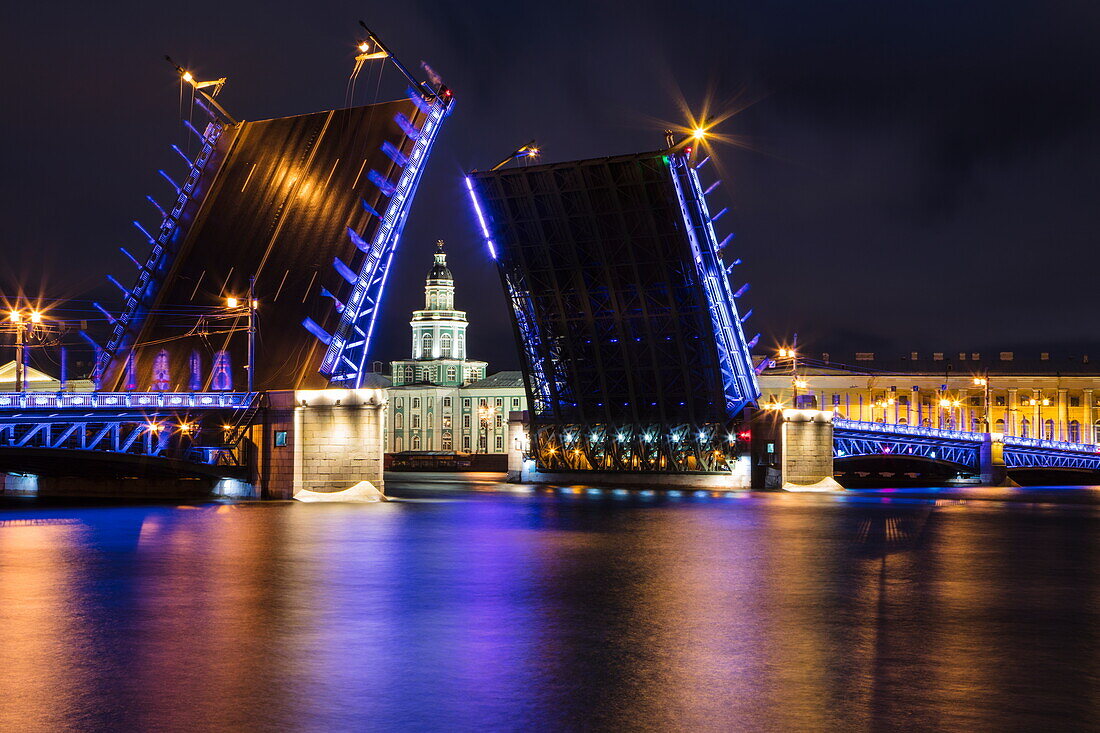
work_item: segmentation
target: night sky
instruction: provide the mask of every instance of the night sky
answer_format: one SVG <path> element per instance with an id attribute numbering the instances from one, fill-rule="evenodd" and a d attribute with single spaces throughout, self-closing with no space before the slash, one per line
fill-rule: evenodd
<path id="1" fill-rule="evenodd" d="M 147 248 L 129 221 L 157 222 L 146 193 L 167 201 L 170 190 L 155 170 L 183 170 L 168 145 L 185 139 L 179 120 L 179 82 L 162 57 L 167 53 L 202 77 L 230 77 L 219 100 L 240 119 L 260 119 L 342 106 L 361 17 L 411 66 L 428 61 L 454 90 L 458 104 L 441 137 L 419 193 L 390 279 L 374 359 L 407 358 L 409 312 L 419 305 L 435 239 L 444 238 L 458 284 L 457 305 L 470 313 L 470 357 L 490 360 L 490 371 L 518 364 L 498 277 L 475 231 L 459 175 L 464 169 L 490 166 L 519 145 L 537 138 L 548 162 L 656 149 L 666 123 L 687 123 L 680 99 L 694 112 L 742 110 L 717 128 L 745 145 L 717 148 L 724 182 L 711 206 L 733 205 L 719 232 L 736 231 L 737 280 L 753 283 L 742 304 L 756 311 L 747 328 L 769 346 L 795 330 L 811 350 L 1079 349 L 1100 342 L 1097 243 L 1100 226 L 1100 5 L 1086 2 L 792 2 L 452 2 L 348 3 L 275 1 L 260 3 L 22 3 L 4 10 L 0 56 L 4 77 L 0 290 L 9 300 L 20 286 L 32 297 L 104 300 L 118 308 L 115 290 L 102 284 L 107 271 L 129 284 L 134 270 L 116 249 L 121 243 L 143 257 Z M 392 69 L 384 77 L 382 98 L 397 98 L 405 89 Z M 366 104 L 374 93 L 361 81 L 354 101 Z"/>

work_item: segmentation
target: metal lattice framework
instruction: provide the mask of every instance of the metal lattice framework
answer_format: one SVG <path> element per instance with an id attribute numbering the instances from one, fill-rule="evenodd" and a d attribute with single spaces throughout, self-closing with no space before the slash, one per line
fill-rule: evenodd
<path id="1" fill-rule="evenodd" d="M 532 452 L 541 471 L 580 470 L 658 472 L 726 472 L 736 454 L 734 424 L 741 411 L 760 396 L 751 360 L 702 189 L 688 151 L 680 150 L 472 173 L 465 182 L 490 255 L 498 262 L 521 354 L 532 422 Z"/>
<path id="2" fill-rule="evenodd" d="M 981 447 L 985 438 L 983 433 L 896 424 L 867 422 L 834 418 L 834 458 L 873 457 L 917 457 L 976 470 L 979 466 Z M 1100 447 L 1095 445 L 1003 436 L 1005 465 L 1010 469 L 1040 468 L 1045 469 L 1068 469 L 1100 471 Z"/>
<path id="3" fill-rule="evenodd" d="M 418 130 L 410 125 L 405 132 L 413 146 L 407 154 L 391 147 L 384 149 L 401 171 L 398 181 L 392 188 L 384 184 L 380 188 L 389 200 L 373 238 L 368 243 L 357 236 L 353 237 L 357 246 L 366 254 L 357 276 L 351 282 L 351 294 L 340 310 L 340 321 L 335 333 L 328 339 L 328 347 L 319 371 L 335 384 L 360 387 L 372 335 L 391 261 L 396 250 L 420 180 L 443 121 L 451 113 L 452 99 L 451 95 L 432 94 L 427 98 L 410 88 L 410 97 L 425 116 L 423 124 Z M 307 322 L 307 327 L 316 334 L 318 329 Z"/>
<path id="4" fill-rule="evenodd" d="M 153 457 L 174 458 L 198 464 L 236 464 L 240 462 L 235 452 L 244 426 L 254 418 L 259 404 L 256 395 L 245 393 L 126 393 L 25 393 L 0 395 L 0 448 L 93 451 Z"/>

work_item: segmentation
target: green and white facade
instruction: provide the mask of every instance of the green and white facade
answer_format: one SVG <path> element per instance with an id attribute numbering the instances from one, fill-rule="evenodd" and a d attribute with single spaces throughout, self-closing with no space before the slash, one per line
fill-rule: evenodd
<path id="1" fill-rule="evenodd" d="M 424 308 L 413 312 L 411 358 L 391 362 L 392 386 L 388 389 L 387 452 L 444 451 L 506 453 L 509 412 L 526 410 L 526 398 L 521 372 L 500 372 L 486 377 L 487 362 L 466 359 L 466 313 L 454 308 L 454 278 L 447 265 L 443 242 L 438 241 L 433 264 L 426 281 Z"/>

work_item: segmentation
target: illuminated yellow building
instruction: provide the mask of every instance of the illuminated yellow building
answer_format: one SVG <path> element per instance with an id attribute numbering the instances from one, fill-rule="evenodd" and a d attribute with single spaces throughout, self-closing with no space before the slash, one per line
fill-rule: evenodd
<path id="1" fill-rule="evenodd" d="M 984 431 L 987 405 L 991 431 L 1016 436 L 1084 443 L 1100 443 L 1100 364 L 1091 364 L 1088 355 L 1053 355 L 1047 352 L 1007 352 L 979 353 L 910 352 L 899 358 L 865 351 L 852 354 L 802 353 L 769 359 L 770 365 L 760 374 L 761 405 L 793 405 L 796 391 L 800 406 L 816 405 L 849 419 L 963 430 Z"/>

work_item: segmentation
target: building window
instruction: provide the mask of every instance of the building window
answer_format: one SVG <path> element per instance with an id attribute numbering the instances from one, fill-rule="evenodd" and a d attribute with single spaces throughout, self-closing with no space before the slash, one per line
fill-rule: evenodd
<path id="1" fill-rule="evenodd" d="M 997 419 L 994 424 L 994 431 L 999 433 L 1003 435 L 1005 432 L 1005 419 Z"/>
<path id="2" fill-rule="evenodd" d="M 413 398 L 412 399 L 412 409 L 419 409 L 420 407 L 420 399 L 419 397 L 415 397 Z"/>
<path id="3" fill-rule="evenodd" d="M 274 432 L 274 443 L 275 447 L 287 447 L 288 431 L 284 430 L 278 430 Z"/>
<path id="4" fill-rule="evenodd" d="M 1054 423 L 1053 419 L 1046 419 L 1044 426 L 1045 427 L 1044 436 L 1046 440 L 1054 440 Z"/>
<path id="5" fill-rule="evenodd" d="M 443 358 L 451 358 L 452 352 L 452 337 L 450 333 L 443 333 L 440 338 L 440 356 Z"/>
<path id="6" fill-rule="evenodd" d="M 1020 437 L 1026 438 L 1030 438 L 1030 421 L 1026 418 L 1022 418 L 1020 426 Z"/>
<path id="7" fill-rule="evenodd" d="M 495 439 L 495 450 L 500 453 L 503 449 L 503 440 L 502 436 L 497 435 Z"/>
<path id="8" fill-rule="evenodd" d="M 403 429 L 403 414 L 397 413 L 394 417 L 394 429 Z"/>
<path id="9" fill-rule="evenodd" d="M 442 418 L 442 428 L 447 429 L 451 428 L 452 423 L 452 419 L 450 415 L 444 415 Z"/>
<path id="10" fill-rule="evenodd" d="M 418 434 L 412 437 L 412 449 L 417 451 L 421 449 L 421 438 Z"/>
<path id="11" fill-rule="evenodd" d="M 427 415 L 427 427 L 430 429 L 434 426 L 434 413 L 429 412 Z"/>
<path id="12" fill-rule="evenodd" d="M 463 416 L 463 428 L 468 429 L 471 427 L 471 417 L 468 413 Z"/>
<path id="13" fill-rule="evenodd" d="M 471 408 L 471 399 L 469 398 L 464 398 L 463 401 L 463 407 L 467 409 Z"/>
<path id="14" fill-rule="evenodd" d="M 1081 429 L 1079 421 L 1073 419 L 1068 426 L 1068 441 L 1074 443 L 1081 443 Z"/>
<path id="15" fill-rule="evenodd" d="M 404 382 L 409 383 L 413 382 L 414 378 L 414 370 L 412 366 L 406 366 L 404 369 Z"/>
<path id="16" fill-rule="evenodd" d="M 443 407 L 446 408 L 451 408 L 452 404 L 452 398 L 448 396 L 443 398 Z"/>
<path id="17" fill-rule="evenodd" d="M 464 333 L 458 332 L 456 340 L 456 347 L 454 357 L 455 358 L 461 359 L 465 357 L 464 340 Z"/>
<path id="18" fill-rule="evenodd" d="M 943 361 L 944 357 L 943 352 L 934 352 L 933 355 L 933 360 L 936 361 Z"/>
<path id="19" fill-rule="evenodd" d="M 1049 352 L 1041 352 L 1040 357 L 1041 361 L 1046 361 L 1050 359 L 1050 355 Z"/>
<path id="20" fill-rule="evenodd" d="M 500 409 L 503 405 L 503 398 L 498 397 L 495 401 L 495 406 Z"/>
<path id="21" fill-rule="evenodd" d="M 856 352 L 855 357 L 856 361 L 874 361 L 874 352 Z"/>
<path id="22" fill-rule="evenodd" d="M 471 445 L 471 439 L 468 435 L 463 437 L 462 444 L 463 450 L 469 452 Z"/>
<path id="23" fill-rule="evenodd" d="M 447 368 L 447 380 L 452 382 L 457 380 L 457 368 L 453 366 Z"/>
<path id="24" fill-rule="evenodd" d="M 443 435 L 441 441 L 442 449 L 447 451 L 452 450 L 453 445 L 452 441 L 452 437 L 449 433 Z"/>
<path id="25" fill-rule="evenodd" d="M 1081 401 L 1079 396 L 1069 396 L 1069 407 L 1080 407 L 1080 401 Z"/>
<path id="26" fill-rule="evenodd" d="M 495 417 L 495 427 L 499 430 L 502 426 L 502 415 L 498 413 Z"/>
<path id="27" fill-rule="evenodd" d="M 394 402 L 396 410 L 401 410 L 403 407 L 403 397 L 395 397 L 395 402 Z"/>
<path id="28" fill-rule="evenodd" d="M 488 399 L 486 398 L 481 398 L 479 402 L 480 407 L 485 408 L 483 407 L 488 407 Z"/>
<path id="29" fill-rule="evenodd" d="M 431 358 L 435 355 L 432 354 L 432 335 L 429 331 L 422 335 L 422 358 Z"/>
<path id="30" fill-rule="evenodd" d="M 1100 444 L 1100 420 L 1097 420 L 1094 426 L 1093 442 L 1099 444 Z"/>
<path id="31" fill-rule="evenodd" d="M 982 403 L 982 398 L 977 396 L 973 396 L 969 398 L 969 404 L 972 406 L 980 406 Z"/>
<path id="32" fill-rule="evenodd" d="M 520 399 L 517 397 L 513 397 L 511 403 L 513 409 L 518 409 L 518 408 L 520 404 Z"/>
<path id="33" fill-rule="evenodd" d="M 417 413 L 414 413 L 411 418 L 411 427 L 414 429 L 419 429 L 421 425 L 421 415 Z"/>
<path id="34" fill-rule="evenodd" d="M 1001 395 L 994 397 L 994 405 L 997 406 L 1002 407 L 1006 405 L 1006 400 L 1005 396 Z"/>

